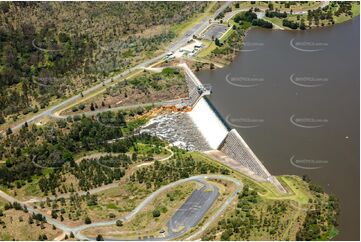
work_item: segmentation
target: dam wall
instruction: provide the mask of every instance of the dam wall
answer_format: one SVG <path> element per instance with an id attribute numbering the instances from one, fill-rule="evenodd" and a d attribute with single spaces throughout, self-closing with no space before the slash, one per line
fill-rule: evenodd
<path id="1" fill-rule="evenodd" d="M 249 170 L 252 176 L 259 180 L 260 177 L 263 180 L 272 183 L 281 193 L 286 193 L 286 190 L 284 188 L 276 178 L 270 174 L 263 164 L 253 152 L 244 140 L 235 129 L 232 129 L 227 135 L 218 149 L 219 150 L 234 160 L 240 163 L 241 166 Z"/>
<path id="2" fill-rule="evenodd" d="M 188 99 L 182 103 L 183 105 L 191 107 L 191 111 L 186 113 L 186 116 L 181 119 L 190 121 L 177 123 L 175 118 L 170 124 L 179 127 L 173 130 L 173 128 L 163 124 L 157 125 L 153 132 L 169 140 L 174 144 L 180 145 L 188 149 L 202 151 L 212 156 L 221 162 L 259 181 L 266 181 L 271 183 L 281 192 L 286 193 L 286 191 L 277 179 L 271 175 L 262 163 L 235 129 L 230 130 L 228 125 L 212 104 L 205 96 L 211 93 L 199 80 L 190 69 L 187 64 L 183 63 L 178 65 L 184 68 L 189 94 Z M 189 136 L 196 137 L 196 140 L 190 140 Z"/>
<path id="3" fill-rule="evenodd" d="M 226 137 L 228 133 L 228 129 L 212 108 L 208 103 L 205 98 L 200 98 L 196 105 L 194 107 L 191 112 L 188 113 L 189 116 L 210 146 L 213 149 L 218 149 L 218 148 L 222 142 Z"/>
<path id="4" fill-rule="evenodd" d="M 271 176 L 269 172 L 259 160 L 243 139 L 235 129 L 232 129 L 227 135 L 218 149 L 233 159 L 240 162 L 245 167 L 252 171 L 256 175 L 266 180 Z"/>
<path id="5" fill-rule="evenodd" d="M 206 98 L 201 97 L 190 112 L 187 113 L 203 138 L 208 144 L 212 151 L 218 150 L 226 156 L 219 160 L 229 166 L 259 181 L 266 181 L 272 183 L 281 193 L 286 193 L 286 191 L 277 179 L 269 173 L 266 168 L 235 129 L 230 130 L 224 122 L 222 118 L 207 100 Z M 232 162 L 228 162 L 231 158 Z M 209 150 L 204 153 L 209 153 Z"/>
<path id="6" fill-rule="evenodd" d="M 231 166 L 240 171 L 260 181 L 267 181 L 273 184 L 280 192 L 285 193 L 287 192 L 278 180 L 273 176 L 269 172 L 240 135 L 235 129 L 230 130 L 229 126 L 227 124 L 211 103 L 201 94 L 198 96 L 194 90 L 190 98 L 193 103 L 192 110 L 188 115 L 212 150 L 217 150 L 224 154 L 222 161 L 226 164 L 232 164 Z M 193 90 L 201 88 L 202 89 L 203 85 L 186 64 L 180 64 L 185 70 L 188 83 L 189 83 L 191 87 L 193 82 Z M 218 158 L 223 156 L 218 154 Z"/>
<path id="7" fill-rule="evenodd" d="M 246 168 L 251 172 L 252 176 L 256 176 L 256 178 L 260 178 L 271 183 L 282 193 L 286 193 L 286 190 L 284 188 L 276 178 L 270 174 L 263 164 L 249 147 L 245 141 L 235 129 L 232 129 L 227 135 L 218 149 L 231 158 L 236 161 L 240 163 L 240 165 Z"/>

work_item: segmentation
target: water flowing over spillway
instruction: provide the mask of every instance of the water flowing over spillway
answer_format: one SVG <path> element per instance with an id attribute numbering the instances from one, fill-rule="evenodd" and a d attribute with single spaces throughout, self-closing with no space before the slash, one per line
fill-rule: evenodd
<path id="1" fill-rule="evenodd" d="M 202 134 L 209 145 L 213 149 L 217 149 L 228 134 L 228 129 L 218 117 L 204 98 L 201 98 L 195 106 L 191 112 L 189 112 L 189 116 Z"/>
<path id="2" fill-rule="evenodd" d="M 174 112 L 176 113 L 164 114 L 152 119 L 147 125 L 142 128 L 141 132 L 149 133 L 156 136 L 161 138 L 167 141 L 171 144 L 180 148 L 193 151 L 203 151 L 210 150 L 211 148 L 189 116 L 188 113 L 178 112 Z"/>
<path id="3" fill-rule="evenodd" d="M 277 179 L 271 175 L 235 129 L 231 130 L 225 125 L 222 118 L 207 100 L 204 96 L 210 94 L 210 91 L 204 92 L 205 88 L 202 84 L 186 64 L 181 64 L 185 71 L 189 90 L 188 106 L 192 107 L 191 112 L 176 112 L 159 116 L 151 120 L 143 127 L 141 131 L 155 135 L 167 141 L 173 145 L 184 149 L 200 151 L 204 152 L 213 158 L 236 170 L 237 170 L 259 181 L 267 181 L 271 183 L 281 192 L 287 192 Z"/>

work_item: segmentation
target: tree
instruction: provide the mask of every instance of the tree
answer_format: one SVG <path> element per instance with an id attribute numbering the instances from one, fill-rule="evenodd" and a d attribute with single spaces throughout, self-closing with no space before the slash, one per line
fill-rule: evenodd
<path id="1" fill-rule="evenodd" d="M 20 203 L 16 202 L 13 203 L 13 208 L 16 210 L 22 210 L 22 207 Z"/>
<path id="2" fill-rule="evenodd" d="M 305 22 L 304 19 L 301 19 L 300 28 L 301 30 L 305 30 L 306 28 Z"/>
<path id="3" fill-rule="evenodd" d="M 6 132 L 6 136 L 7 134 L 8 136 L 12 134 L 13 133 L 11 128 L 9 127 Z"/>
<path id="4" fill-rule="evenodd" d="M 6 122 L 4 117 L 2 113 L 0 113 L 0 125 L 5 123 Z"/>
<path id="5" fill-rule="evenodd" d="M 74 238 L 75 237 L 72 231 L 70 234 L 70 238 Z"/>
<path id="6" fill-rule="evenodd" d="M 229 240 L 230 236 L 230 234 L 228 230 L 227 230 L 223 232 L 221 236 L 221 240 L 225 241 Z"/>
<path id="7" fill-rule="evenodd" d="M 44 234 L 40 234 L 38 238 L 40 238 L 37 240 L 42 241 L 47 240 L 47 236 Z"/>
<path id="8" fill-rule="evenodd" d="M 219 39 L 217 37 L 215 40 L 215 45 L 217 46 L 221 46 L 222 45 Z"/>
<path id="9" fill-rule="evenodd" d="M 52 210 L 51 214 L 52 218 L 57 219 L 58 216 L 56 211 L 54 210 Z"/>
<path id="10" fill-rule="evenodd" d="M 28 221 L 29 224 L 33 224 L 34 222 L 33 223 L 33 219 L 30 215 Z"/>
<path id="11" fill-rule="evenodd" d="M 152 215 L 153 213 L 153 217 L 159 217 L 161 215 L 159 210 L 153 210 Z"/>
<path id="12" fill-rule="evenodd" d="M 90 108 L 91 111 L 94 111 L 95 110 L 94 105 L 95 104 L 91 103 Z"/>
<path id="13" fill-rule="evenodd" d="M 96 238 L 96 241 L 104 241 L 103 236 L 100 234 L 98 234 Z"/>
<path id="14" fill-rule="evenodd" d="M 116 223 L 117 226 L 119 227 L 123 226 L 123 222 L 121 220 L 117 220 Z"/>
<path id="15" fill-rule="evenodd" d="M 132 161 L 136 161 L 137 159 L 137 154 L 138 153 L 134 152 L 132 154 Z"/>
<path id="16" fill-rule="evenodd" d="M 92 222 L 90 218 L 88 217 L 86 217 L 85 220 L 85 224 L 91 224 Z"/>

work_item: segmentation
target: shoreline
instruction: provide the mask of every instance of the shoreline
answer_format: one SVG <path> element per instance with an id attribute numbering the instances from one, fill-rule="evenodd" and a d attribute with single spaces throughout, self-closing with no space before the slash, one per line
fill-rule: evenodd
<path id="1" fill-rule="evenodd" d="M 356 15 L 349 19 L 342 22 L 333 24 L 334 25 L 320 26 L 314 26 L 310 28 L 304 30 L 298 29 L 294 29 L 286 28 L 286 27 L 282 29 L 277 28 L 277 29 L 274 28 L 270 29 L 266 29 L 259 26 L 253 26 L 253 25 L 247 28 L 244 32 L 244 34 L 243 39 L 244 39 L 248 36 L 249 32 L 250 31 L 256 28 L 258 28 L 271 31 L 281 31 L 294 32 L 298 33 L 301 31 L 320 31 L 324 29 L 335 27 L 337 25 L 344 24 L 354 20 L 360 17 L 360 15 Z M 221 69 L 231 64 L 238 55 L 239 53 L 235 54 L 231 61 L 225 61 L 225 63 L 222 63 L 222 66 L 216 65 L 211 59 L 213 58 L 209 55 L 216 49 L 220 47 L 217 47 L 209 53 L 207 56 L 202 57 L 202 59 L 207 60 L 210 64 L 214 63 L 213 68 L 210 68 L 210 70 L 214 70 Z M 207 69 L 202 66 L 202 68 L 198 70 L 194 69 L 194 65 L 192 65 L 192 71 L 197 72 L 207 70 Z M 195 64 L 199 63 L 202 64 L 201 62 L 197 61 L 195 58 L 197 58 L 197 54 L 194 59 L 191 59 L 192 63 Z M 244 46 L 244 41 L 242 41 L 242 45 L 241 50 Z M 211 42 L 206 48 L 207 48 L 214 42 Z M 271 23 L 272 23 L 274 27 L 275 25 L 272 21 Z M 271 21 L 266 20 L 266 21 L 270 22 Z M 207 63 L 203 63 L 204 64 L 209 64 Z"/>

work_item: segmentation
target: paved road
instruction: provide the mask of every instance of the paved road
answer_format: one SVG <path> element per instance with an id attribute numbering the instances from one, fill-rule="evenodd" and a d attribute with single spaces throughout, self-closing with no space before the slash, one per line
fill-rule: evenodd
<path id="1" fill-rule="evenodd" d="M 229 196 L 225 202 L 218 211 L 215 212 L 206 222 L 201 228 L 190 236 L 185 239 L 187 240 L 193 240 L 201 235 L 210 225 L 211 224 L 221 215 L 232 202 L 234 199 L 243 188 L 243 184 L 239 181 L 233 178 L 229 177 L 224 177 L 221 179 L 226 180 L 233 182 L 237 187 L 235 191 Z"/>
<path id="2" fill-rule="evenodd" d="M 171 240 L 179 237 L 187 233 L 190 229 L 198 224 L 208 211 L 216 200 L 219 194 L 219 188 L 213 184 L 209 184 L 201 180 L 200 181 L 203 185 L 203 187 L 199 189 L 194 191 L 191 195 L 176 212 L 167 223 L 168 231 L 168 235 L 161 240 Z"/>
<path id="3" fill-rule="evenodd" d="M 124 72 L 106 80 L 82 92 L 84 96 L 100 89 L 105 85 L 109 84 L 112 80 L 124 77 L 129 74 L 137 70 L 146 68 L 156 62 L 162 60 L 166 56 L 168 52 L 177 50 L 186 44 L 191 39 L 193 35 L 199 35 L 210 26 L 209 20 L 213 20 L 219 13 L 225 10 L 228 6 L 232 4 L 232 1 L 228 1 L 223 4 L 220 8 L 216 10 L 214 14 L 210 17 L 206 16 L 201 20 L 181 37 L 170 45 L 165 53 L 153 58 L 143 62 L 125 71 Z M 21 128 L 26 121 L 29 124 L 34 122 L 37 120 L 47 116 L 53 116 L 54 112 L 68 106 L 81 98 L 82 97 L 78 94 L 55 105 L 42 112 L 39 113 L 16 125 L 10 128 L 14 130 Z M 226 16 L 228 20 L 233 15 L 242 10 L 237 10 L 229 16 Z M 323 7 L 329 4 L 329 1 L 324 1 L 320 7 Z M 296 14 L 301 14 L 307 11 L 300 11 L 298 12 L 293 12 Z M 110 111 L 105 109 L 101 111 Z"/>
<path id="4" fill-rule="evenodd" d="M 162 187 L 150 195 L 131 212 L 127 215 L 120 219 L 123 221 L 128 221 L 131 219 L 146 206 L 155 198 L 157 197 L 168 189 L 186 182 L 193 181 L 204 181 L 207 179 L 217 179 L 224 180 L 232 182 L 237 186 L 237 190 L 234 194 L 238 193 L 242 189 L 243 185 L 240 181 L 231 177 L 226 176 L 222 175 L 199 175 L 184 179 L 174 182 Z M 90 225 L 83 225 L 72 229 L 77 239 L 86 240 L 90 240 L 92 239 L 81 234 L 81 231 L 87 229 L 97 227 L 110 226 L 115 224 L 117 220 L 110 220 L 112 221 L 107 221 L 89 224 Z M 229 205 L 234 197 L 232 193 L 232 199 L 229 198 L 225 204 L 220 208 L 221 212 L 218 213 L 218 216 L 212 216 L 213 219 L 216 219 Z M 202 229 L 206 229 L 203 225 Z M 164 239 L 167 240 L 167 238 Z"/>
<path id="5" fill-rule="evenodd" d="M 91 189 L 87 191 L 82 191 L 75 193 L 80 196 L 85 195 L 89 193 L 90 195 L 102 192 L 103 191 L 113 188 L 115 188 L 119 186 L 119 182 L 115 182 L 95 188 Z M 52 196 L 40 198 L 36 198 L 30 199 L 24 202 L 24 204 L 34 203 L 37 202 L 46 202 L 48 199 L 53 200 L 61 198 L 68 198 L 72 195 L 74 195 L 74 193 L 64 193 L 66 194 L 61 194 L 57 196 Z M 170 155 L 164 158 L 158 160 L 161 161 L 166 161 L 168 160 L 174 156 L 174 152 L 170 149 L 167 147 L 164 148 L 171 153 L 170 154 Z M 114 155 L 111 153 L 103 153 L 102 156 L 109 155 Z M 80 159 L 84 159 L 91 158 L 91 156 L 88 157 L 86 156 Z M 142 166 L 141 165 L 141 164 L 137 166 L 138 167 Z M 155 162 L 151 162 L 150 164 L 154 163 Z M 10 196 L 7 195 L 9 199 Z M 113 167 L 108 167 L 111 168 Z"/>
<path id="6" fill-rule="evenodd" d="M 139 69 L 145 68 L 154 63 L 161 60 L 165 57 L 168 52 L 177 50 L 186 44 L 191 39 L 193 35 L 199 35 L 204 29 L 208 27 L 210 17 L 207 16 L 185 33 L 186 34 L 178 39 L 171 43 L 166 52 L 158 56 L 143 62 L 125 71 L 94 86 L 82 92 L 84 96 L 100 89 L 105 85 L 109 84 L 115 79 L 121 78 Z M 81 98 L 80 93 L 55 105 L 51 107 L 46 110 L 35 115 L 12 127 L 13 130 L 17 130 L 23 126 L 26 121 L 29 124 L 34 122 L 39 119 L 47 116 L 51 116 L 55 112 L 75 102 Z M 225 2 L 220 8 L 216 10 L 214 14 L 211 17 L 213 19 L 221 12 L 233 2 Z"/>
<path id="7" fill-rule="evenodd" d="M 189 97 L 185 98 L 181 98 L 170 100 L 164 101 L 154 102 L 139 104 L 126 105 L 117 107 L 100 109 L 94 111 L 90 111 L 84 112 L 77 114 L 73 114 L 61 115 L 58 113 L 51 113 L 49 116 L 56 119 L 65 119 L 69 117 L 79 116 L 82 115 L 89 116 L 93 116 L 100 113 L 111 111 L 115 111 L 131 109 L 149 107 L 175 106 L 182 107 L 188 105 L 189 99 Z M 202 84 L 191 70 L 186 63 L 179 64 L 179 66 L 185 70 L 187 75 L 186 78 L 188 77 L 193 83 L 196 87 L 202 86 Z"/>
<path id="8" fill-rule="evenodd" d="M 237 193 L 242 189 L 243 185 L 240 181 L 234 178 L 228 176 L 220 175 L 199 175 L 176 181 L 164 186 L 154 192 L 150 195 L 144 200 L 133 210 L 128 214 L 122 218 L 118 218 L 117 220 L 113 220 L 98 222 L 90 224 L 86 224 L 79 226 L 75 227 L 71 227 L 64 224 L 56 220 L 55 220 L 43 213 L 34 208 L 30 205 L 19 201 L 0 190 L 0 197 L 12 203 L 17 202 L 23 205 L 27 206 L 29 212 L 39 213 L 46 217 L 48 223 L 62 230 L 67 233 L 73 232 L 76 238 L 82 240 L 90 240 L 92 239 L 80 234 L 83 230 L 96 227 L 110 226 L 116 224 L 116 221 L 119 219 L 123 221 L 128 221 L 134 217 L 138 213 L 152 201 L 168 189 L 190 181 L 202 181 L 206 182 L 206 179 L 217 179 L 224 180 L 232 182 L 237 186 L 237 190 L 232 194 L 217 212 L 217 213 L 213 215 L 211 219 L 214 220 L 227 208 Z M 204 225 L 201 230 L 204 231 L 212 221 L 210 221 Z"/>
<path id="9" fill-rule="evenodd" d="M 161 101 L 163 102 L 158 102 L 148 103 L 138 104 L 128 105 L 110 108 L 105 108 L 92 111 L 83 112 L 78 114 L 58 115 L 60 114 L 51 113 L 49 116 L 56 119 L 65 119 L 69 117 L 80 116 L 84 115 L 87 116 L 92 116 L 97 114 L 100 113 L 111 111 L 117 111 L 130 109 L 150 107 L 150 106 L 159 107 L 164 105 L 168 103 L 170 103 L 170 101 Z M 178 101 L 176 100 L 170 100 L 173 101 Z"/>

